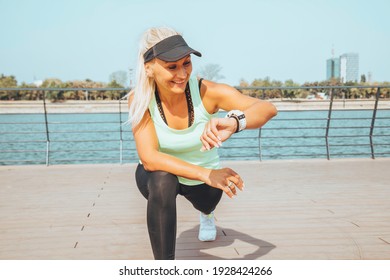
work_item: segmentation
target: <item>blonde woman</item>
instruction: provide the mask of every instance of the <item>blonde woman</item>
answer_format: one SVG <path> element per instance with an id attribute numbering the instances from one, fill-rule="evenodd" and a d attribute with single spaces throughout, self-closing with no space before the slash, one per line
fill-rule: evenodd
<path id="1" fill-rule="evenodd" d="M 192 72 L 191 54 L 201 57 L 201 53 L 189 47 L 181 35 L 170 28 L 151 28 L 145 32 L 140 42 L 137 70 L 136 85 L 129 97 L 129 117 L 140 162 L 135 175 L 138 188 L 147 201 L 147 223 L 154 259 L 174 259 L 176 238 L 176 195 L 181 194 L 200 212 L 200 228 L 198 238 L 202 241 L 212 241 L 216 239 L 216 228 L 214 220 L 214 211 L 224 192 L 230 198 L 237 195 L 237 189 L 243 190 L 244 182 L 240 175 L 230 168 L 221 168 L 217 148 L 233 134 L 246 129 L 254 129 L 262 126 L 277 113 L 275 107 L 270 103 L 243 95 L 231 86 L 201 79 L 191 76 Z M 220 119 L 216 113 L 221 109 L 227 111 L 226 117 Z"/>

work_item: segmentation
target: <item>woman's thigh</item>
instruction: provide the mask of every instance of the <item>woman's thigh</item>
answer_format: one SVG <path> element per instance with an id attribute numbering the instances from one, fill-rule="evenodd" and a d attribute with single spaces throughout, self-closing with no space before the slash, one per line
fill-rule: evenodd
<path id="1" fill-rule="evenodd" d="M 193 204 L 194 208 L 206 214 L 211 213 L 215 209 L 221 198 L 223 193 L 221 189 L 214 188 L 206 184 L 204 184 L 193 186 L 187 186 L 181 184 L 180 187 L 182 195 Z"/>

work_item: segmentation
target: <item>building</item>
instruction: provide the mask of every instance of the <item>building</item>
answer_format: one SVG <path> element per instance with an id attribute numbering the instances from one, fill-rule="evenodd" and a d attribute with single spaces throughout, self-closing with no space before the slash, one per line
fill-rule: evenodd
<path id="1" fill-rule="evenodd" d="M 327 69 L 326 76 L 327 80 L 334 78 L 338 79 L 342 82 L 357 81 L 359 80 L 359 55 L 356 53 L 346 53 L 337 58 L 331 58 L 327 60 Z"/>
<path id="2" fill-rule="evenodd" d="M 347 53 L 340 56 L 340 80 L 343 82 L 355 81 L 359 81 L 359 55 L 356 53 Z"/>
<path id="3" fill-rule="evenodd" d="M 333 78 L 340 78 L 340 59 L 338 58 L 332 58 L 327 60 L 327 80 L 329 80 Z"/>

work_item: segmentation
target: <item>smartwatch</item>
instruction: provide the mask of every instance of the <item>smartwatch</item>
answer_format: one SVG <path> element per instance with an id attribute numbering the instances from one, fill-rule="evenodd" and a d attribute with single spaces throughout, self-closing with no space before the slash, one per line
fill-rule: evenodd
<path id="1" fill-rule="evenodd" d="M 246 120 L 245 115 L 242 111 L 238 110 L 232 110 L 227 113 L 226 118 L 235 118 L 237 122 L 237 128 L 235 132 L 236 133 L 241 131 L 245 129 L 246 127 Z"/>

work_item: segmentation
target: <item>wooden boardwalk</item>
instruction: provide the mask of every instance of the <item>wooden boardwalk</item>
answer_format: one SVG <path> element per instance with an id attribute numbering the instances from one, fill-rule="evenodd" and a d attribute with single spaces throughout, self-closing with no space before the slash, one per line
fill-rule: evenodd
<path id="1" fill-rule="evenodd" d="M 176 255 L 178 259 L 335 259 L 390 259 L 390 159 L 334 159 L 330 161 L 322 160 L 304 160 L 252 162 L 224 162 L 225 166 L 231 167 L 241 174 L 245 180 L 245 190 L 232 200 L 224 196 L 216 212 L 218 234 L 217 241 L 204 243 L 197 240 L 198 214 L 183 197 L 178 197 L 178 227 Z M 121 165 L 12 166 L 0 166 L 0 259 L 90 259 L 94 260 L 153 259 L 146 228 L 146 202 L 137 189 L 134 178 L 135 164 Z"/>

